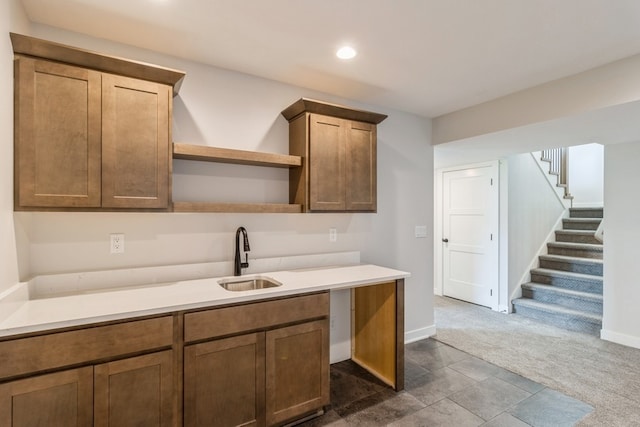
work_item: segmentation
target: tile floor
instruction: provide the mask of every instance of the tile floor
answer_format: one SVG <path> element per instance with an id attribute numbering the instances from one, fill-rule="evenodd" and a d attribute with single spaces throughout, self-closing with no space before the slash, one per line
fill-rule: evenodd
<path id="1" fill-rule="evenodd" d="M 331 366 L 331 407 L 324 415 L 301 424 L 306 427 L 323 426 L 485 426 L 495 427 L 526 426 L 571 426 L 593 410 L 591 406 L 432 339 L 426 339 L 406 346 L 405 377 L 405 390 L 396 394 L 374 377 L 350 361 L 341 362 Z"/>

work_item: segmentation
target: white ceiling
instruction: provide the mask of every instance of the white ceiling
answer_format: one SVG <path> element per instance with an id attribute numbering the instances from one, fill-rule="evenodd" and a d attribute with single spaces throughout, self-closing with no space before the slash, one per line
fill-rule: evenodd
<path id="1" fill-rule="evenodd" d="M 272 79 L 372 104 L 386 106 L 428 117 L 433 117 L 604 64 L 640 52 L 640 0 L 194 0 L 21 0 L 31 21 L 168 54 L 216 66 Z M 360 52 L 356 59 L 347 62 L 336 59 L 333 52 L 343 43 L 350 43 Z"/>

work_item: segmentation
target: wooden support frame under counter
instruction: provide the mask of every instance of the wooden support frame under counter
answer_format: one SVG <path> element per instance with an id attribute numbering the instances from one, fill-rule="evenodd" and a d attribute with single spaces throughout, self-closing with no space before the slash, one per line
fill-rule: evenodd
<path id="1" fill-rule="evenodd" d="M 395 390 L 400 391 L 404 389 L 404 279 L 399 279 L 395 281 L 359 287 L 352 289 L 351 297 L 352 317 L 351 357 L 353 361 L 368 371 Z"/>

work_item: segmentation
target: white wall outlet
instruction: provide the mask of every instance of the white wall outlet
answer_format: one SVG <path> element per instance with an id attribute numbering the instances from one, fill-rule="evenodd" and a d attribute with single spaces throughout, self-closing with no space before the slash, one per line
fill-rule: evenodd
<path id="1" fill-rule="evenodd" d="M 124 234 L 120 233 L 110 234 L 110 254 L 125 253 L 125 248 L 124 246 L 125 242 L 125 238 Z"/>
<path id="2" fill-rule="evenodd" d="M 427 227 L 423 225 L 421 226 L 415 226 L 415 238 L 426 238 L 427 236 Z"/>
<path id="3" fill-rule="evenodd" d="M 329 231 L 329 241 L 332 242 L 336 242 L 337 240 L 337 229 L 335 228 L 330 228 Z"/>

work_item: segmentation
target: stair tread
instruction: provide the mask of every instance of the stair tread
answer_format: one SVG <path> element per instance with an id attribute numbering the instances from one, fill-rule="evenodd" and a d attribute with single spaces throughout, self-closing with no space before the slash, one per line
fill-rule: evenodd
<path id="1" fill-rule="evenodd" d="M 571 272 L 559 270 L 542 268 L 535 268 L 531 270 L 531 273 L 538 274 L 556 276 L 560 276 L 573 279 L 580 280 L 596 281 L 603 282 L 603 276 L 597 276 L 588 274 Z"/>
<path id="2" fill-rule="evenodd" d="M 595 235 L 595 230 L 585 230 L 567 229 L 563 229 L 561 230 L 556 230 L 556 233 L 564 234 L 577 235 L 581 235 L 590 236 Z"/>
<path id="3" fill-rule="evenodd" d="M 581 318 L 592 322 L 601 323 L 602 321 L 602 315 L 570 309 L 559 305 L 548 303 L 544 303 L 527 298 L 519 298 L 512 301 L 513 305 L 520 305 L 536 309 L 550 313 L 568 315 Z"/>
<path id="4" fill-rule="evenodd" d="M 594 222 L 598 222 L 602 221 L 602 218 L 598 218 L 596 217 L 592 218 L 576 217 L 570 217 L 568 218 L 564 218 L 563 221 L 573 222 L 588 223 Z"/>
<path id="5" fill-rule="evenodd" d="M 598 302 L 602 302 L 603 298 L 602 294 L 598 294 L 564 288 L 559 287 L 551 285 L 534 282 L 530 282 L 522 285 L 523 288 L 538 289 L 556 293 L 561 294 L 568 296 L 579 297 L 579 298 L 593 300 Z"/>
<path id="6" fill-rule="evenodd" d="M 548 242 L 548 246 L 554 247 L 558 247 L 576 249 L 585 249 L 595 251 L 603 251 L 603 245 L 601 244 L 580 243 L 574 242 Z"/>
<path id="7" fill-rule="evenodd" d="M 548 254 L 546 255 L 540 255 L 539 258 L 542 259 L 553 260 L 565 262 L 570 262 L 588 264 L 603 264 L 603 260 L 596 258 L 591 258 L 577 257 L 561 255 Z"/>

